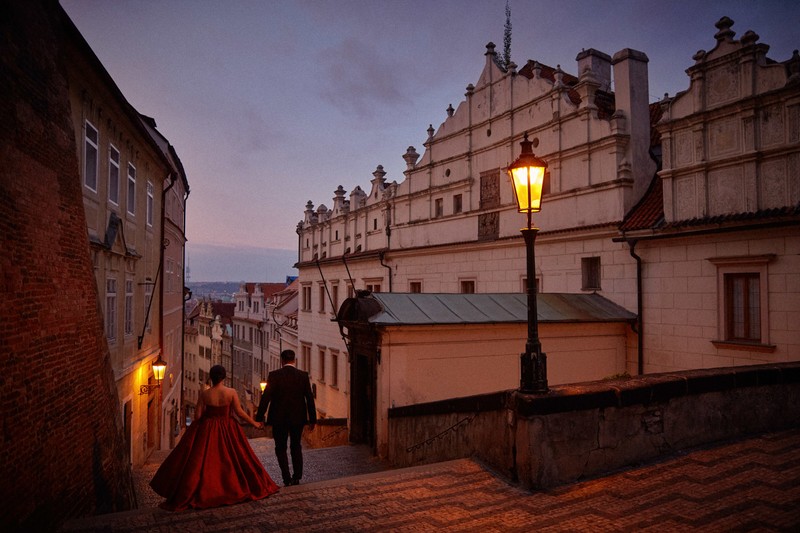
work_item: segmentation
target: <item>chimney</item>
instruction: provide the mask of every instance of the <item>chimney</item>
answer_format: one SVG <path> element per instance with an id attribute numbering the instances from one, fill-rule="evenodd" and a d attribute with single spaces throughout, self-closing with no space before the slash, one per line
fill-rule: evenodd
<path id="1" fill-rule="evenodd" d="M 600 84 L 599 89 L 606 92 L 610 91 L 611 79 L 611 57 L 603 52 L 589 48 L 591 49 L 581 51 L 576 58 L 578 65 L 578 73 L 579 77 L 584 76 L 584 72 L 588 69 L 594 79 Z"/>
<path id="2" fill-rule="evenodd" d="M 649 60 L 645 53 L 630 49 L 624 49 L 613 55 L 612 64 L 614 72 L 615 105 L 617 113 L 621 112 L 625 117 L 630 141 L 625 158 L 632 171 L 632 176 L 634 180 L 633 195 L 626 200 L 626 209 L 630 209 L 644 194 L 656 170 L 655 163 L 649 156 L 650 140 L 649 81 L 647 64 Z"/>

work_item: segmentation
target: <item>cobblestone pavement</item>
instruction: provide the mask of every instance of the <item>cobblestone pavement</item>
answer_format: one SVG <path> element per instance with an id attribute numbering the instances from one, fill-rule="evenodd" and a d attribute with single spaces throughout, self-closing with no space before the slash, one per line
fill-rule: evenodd
<path id="1" fill-rule="evenodd" d="M 303 448 L 304 468 L 303 484 L 381 471 L 390 468 L 388 464 L 374 457 L 367 446 L 337 446 L 339 447 L 311 449 Z M 146 464 L 133 470 L 133 476 L 139 509 L 156 507 L 164 500 L 150 488 L 149 483 L 160 464 L 170 451 L 155 451 Z M 252 447 L 271 477 L 281 487 L 282 480 L 274 449 L 274 439 L 263 437 L 249 440 Z"/>
<path id="2" fill-rule="evenodd" d="M 254 532 L 277 531 L 375 532 L 464 531 L 496 532 L 517 531 L 692 531 L 715 532 L 744 531 L 800 531 L 800 427 L 687 452 L 656 463 L 545 491 L 528 492 L 509 483 L 478 463 L 468 459 L 329 480 L 288 487 L 264 500 L 214 509 L 173 513 L 153 508 L 68 522 L 63 531 L 239 531 Z"/>

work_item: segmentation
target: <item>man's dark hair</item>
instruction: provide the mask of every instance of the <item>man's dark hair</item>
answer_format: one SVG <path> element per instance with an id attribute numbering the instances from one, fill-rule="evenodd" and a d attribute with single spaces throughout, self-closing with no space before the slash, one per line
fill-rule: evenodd
<path id="1" fill-rule="evenodd" d="M 225 368 L 221 365 L 215 365 L 210 368 L 209 375 L 213 385 L 215 385 L 224 380 L 226 376 L 226 372 Z"/>
<path id="2" fill-rule="evenodd" d="M 293 350 L 287 349 L 288 350 L 283 350 L 280 355 L 281 362 L 283 363 L 287 363 L 295 360 L 296 358 L 295 352 Z"/>

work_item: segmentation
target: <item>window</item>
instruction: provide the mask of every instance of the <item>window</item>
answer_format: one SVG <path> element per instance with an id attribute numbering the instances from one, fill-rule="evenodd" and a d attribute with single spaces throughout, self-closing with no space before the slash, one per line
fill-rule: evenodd
<path id="1" fill-rule="evenodd" d="M 320 349 L 318 359 L 319 363 L 318 372 L 318 381 L 324 383 L 325 381 L 325 353 L 326 355 L 325 349 Z"/>
<path id="2" fill-rule="evenodd" d="M 377 230 L 377 218 L 376 218 L 374 219 L 373 220 L 373 230 Z"/>
<path id="3" fill-rule="evenodd" d="M 302 285 L 302 311 L 311 311 L 311 285 Z"/>
<path id="4" fill-rule="evenodd" d="M 96 192 L 97 188 L 98 158 L 98 145 L 99 139 L 98 130 L 90 123 L 86 120 L 85 127 L 84 162 L 84 182 L 86 187 Z"/>
<path id="5" fill-rule="evenodd" d="M 461 194 L 457 194 L 453 196 L 453 213 L 456 214 L 461 213 L 463 208 L 462 203 L 462 196 Z"/>
<path id="6" fill-rule="evenodd" d="M 376 293 L 381 292 L 381 284 L 379 283 L 367 283 L 366 286 L 366 290 Z"/>
<path id="7" fill-rule="evenodd" d="M 153 226 L 154 208 L 154 187 L 151 181 L 147 181 L 147 194 L 146 217 L 146 222 L 148 226 Z"/>
<path id="8" fill-rule="evenodd" d="M 600 290 L 601 270 L 600 257 L 587 257 L 581 259 L 582 283 L 582 290 Z"/>
<path id="9" fill-rule="evenodd" d="M 307 372 L 311 373 L 311 346 L 306 344 L 301 346 L 301 361 L 302 367 L 301 369 Z"/>
<path id="10" fill-rule="evenodd" d="M 116 315 L 117 293 L 117 280 L 113 278 L 108 278 L 106 281 L 106 308 L 105 312 L 106 330 L 106 335 L 109 341 L 112 341 L 116 339 Z"/>
<path id="11" fill-rule="evenodd" d="M 422 291 L 422 282 L 418 281 L 413 281 L 409 283 L 409 292 L 412 293 L 421 293 Z"/>
<path id="12" fill-rule="evenodd" d="M 152 299 L 153 291 L 153 284 L 149 282 L 145 284 L 145 298 L 144 302 L 145 308 L 145 313 L 146 329 L 149 333 L 151 330 L 151 325 L 148 314 L 150 303 Z"/>
<path id="13" fill-rule="evenodd" d="M 136 174 L 136 169 L 134 165 L 129 163 L 128 166 L 128 177 L 127 200 L 127 212 L 135 216 L 135 212 Z"/>
<path id="14" fill-rule="evenodd" d="M 355 290 L 353 285 L 349 283 L 347 285 L 347 290 L 348 298 L 352 298 L 355 297 Z"/>
<path id="15" fill-rule="evenodd" d="M 111 203 L 115 205 L 119 205 L 119 181 L 120 171 L 119 167 L 120 159 L 120 153 L 112 144 L 109 148 L 109 166 L 108 189 L 108 198 Z"/>
<path id="16" fill-rule="evenodd" d="M 464 294 L 475 294 L 475 280 L 460 280 L 460 292 Z"/>
<path id="17" fill-rule="evenodd" d="M 259 303 L 258 301 L 254 301 L 253 304 L 253 312 L 257 314 L 258 312 L 259 314 Z"/>
<path id="18" fill-rule="evenodd" d="M 337 241 L 339 241 L 339 230 L 335 230 L 335 236 L 334 240 Z"/>
<path id="19" fill-rule="evenodd" d="M 124 328 L 124 332 L 126 336 L 133 334 L 133 314 L 134 284 L 133 279 L 126 279 L 125 286 L 125 305 Z"/>
<path id="20" fill-rule="evenodd" d="M 434 217 L 437 218 L 442 217 L 444 213 L 443 212 L 443 198 L 439 198 L 434 200 Z"/>
<path id="21" fill-rule="evenodd" d="M 320 284 L 318 288 L 319 294 L 319 312 L 322 312 L 321 313 L 325 311 L 325 299 L 326 295 L 325 290 L 325 286 L 324 284 Z"/>
<path id="22" fill-rule="evenodd" d="M 768 303 L 768 264 L 776 256 L 771 255 L 717 258 L 708 260 L 717 266 L 718 280 L 718 340 L 714 344 L 724 344 L 729 347 L 758 345 L 761 349 L 770 351 L 775 348 L 769 344 Z"/>
<path id="23" fill-rule="evenodd" d="M 758 273 L 731 273 L 724 275 L 725 301 L 725 339 L 735 341 L 760 342 L 760 290 Z"/>
<path id="24" fill-rule="evenodd" d="M 333 308 L 331 312 L 336 313 L 338 309 L 338 284 L 332 284 L 331 288 L 332 292 L 332 302 Z"/>
<path id="25" fill-rule="evenodd" d="M 331 350 L 331 362 L 330 385 L 333 387 L 338 388 L 338 353 Z"/>

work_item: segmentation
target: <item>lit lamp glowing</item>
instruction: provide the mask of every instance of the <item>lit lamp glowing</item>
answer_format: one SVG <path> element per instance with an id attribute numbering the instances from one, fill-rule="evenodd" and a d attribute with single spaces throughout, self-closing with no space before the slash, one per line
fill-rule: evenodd
<path id="1" fill-rule="evenodd" d="M 166 363 L 159 354 L 158 359 L 152 363 L 152 369 L 156 383 L 143 385 L 140 386 L 140 395 L 149 394 L 154 390 L 160 387 L 165 374 L 166 367 Z"/>
<path id="2" fill-rule="evenodd" d="M 519 212 L 527 214 L 527 228 L 520 229 L 526 245 L 527 267 L 528 338 L 526 344 L 525 352 L 521 354 L 521 367 L 520 392 L 529 393 L 540 393 L 548 391 L 546 362 L 546 354 L 542 352 L 538 332 L 538 320 L 536 295 L 537 291 L 535 276 L 535 259 L 534 246 L 536 235 L 539 229 L 532 225 L 532 213 L 540 211 L 544 177 L 547 169 L 547 163 L 533 154 L 532 145 L 526 132 L 521 143 L 521 154 L 507 169 L 512 181 L 513 188 Z"/>
<path id="3" fill-rule="evenodd" d="M 264 392 L 267 385 L 266 381 L 262 379 L 260 383 L 260 388 L 262 393 Z"/>

